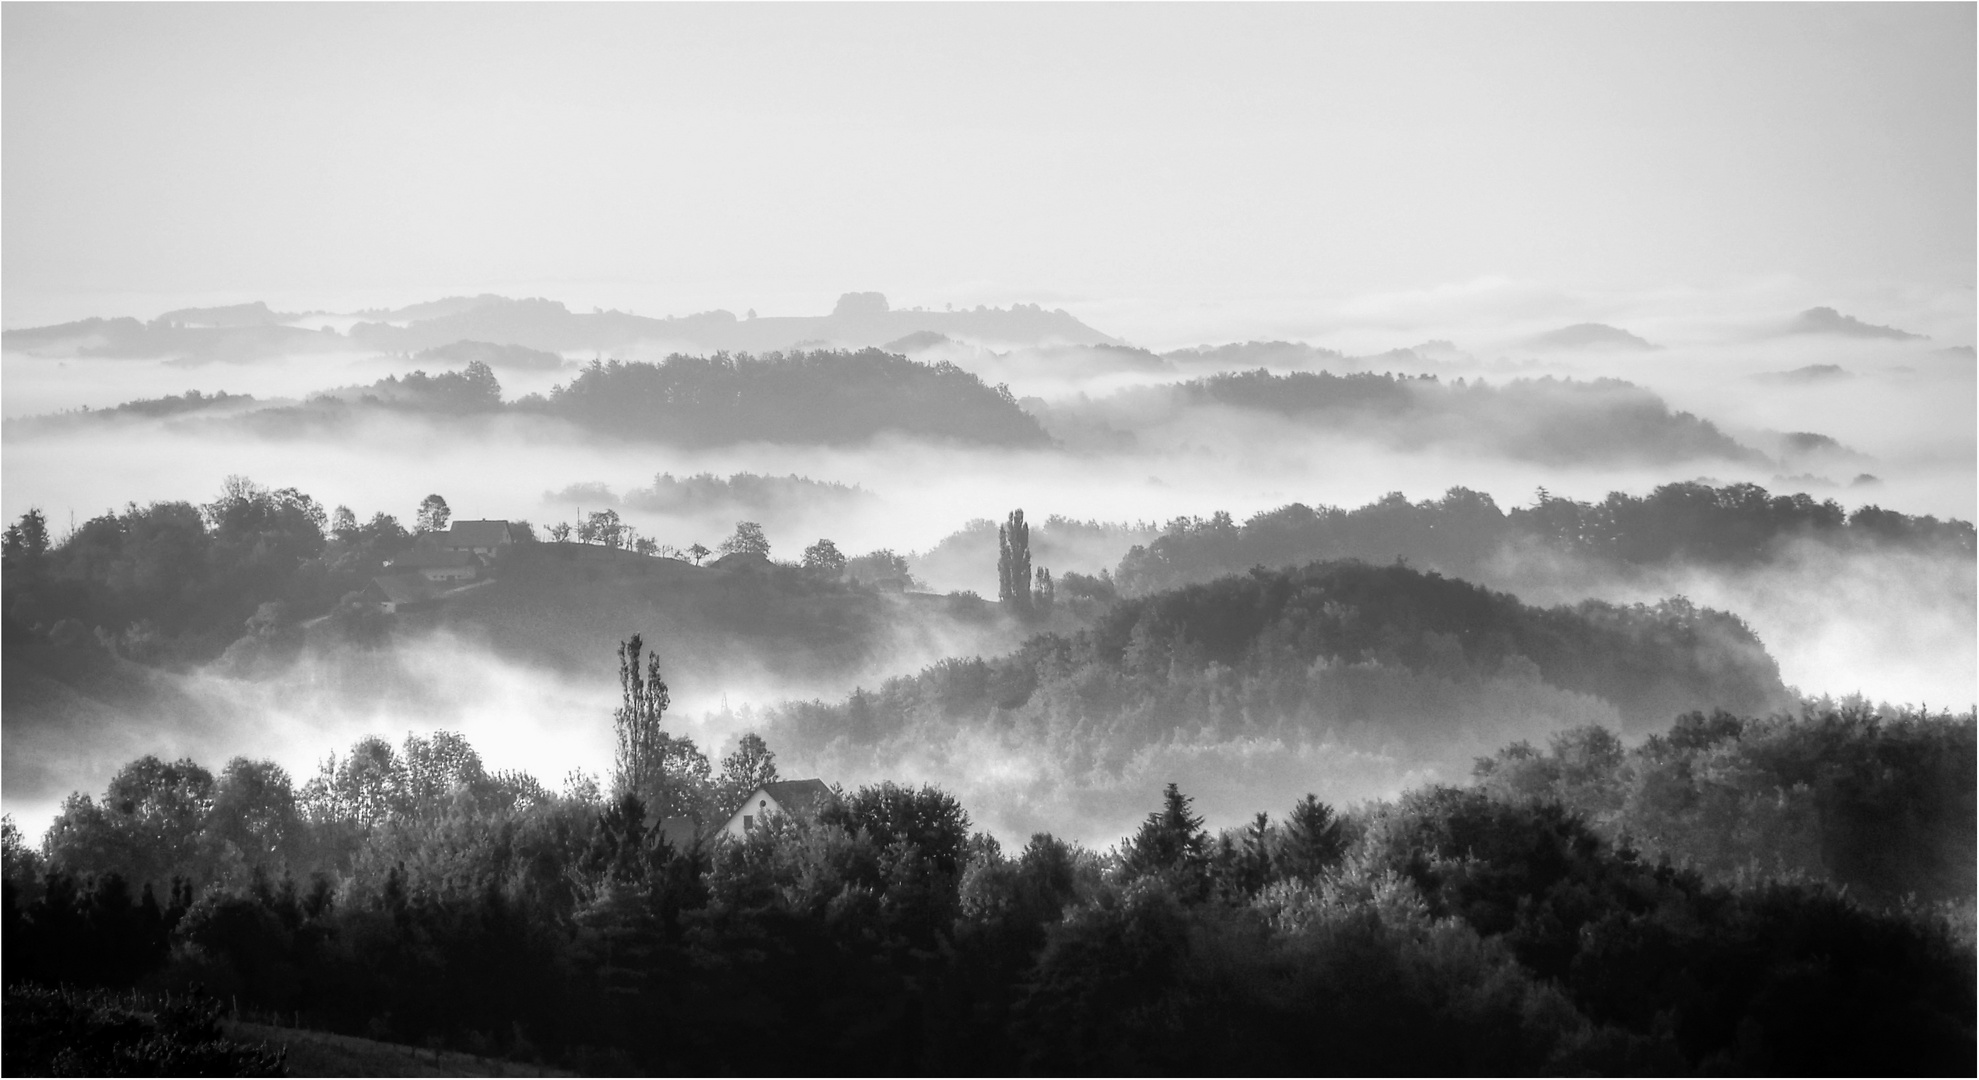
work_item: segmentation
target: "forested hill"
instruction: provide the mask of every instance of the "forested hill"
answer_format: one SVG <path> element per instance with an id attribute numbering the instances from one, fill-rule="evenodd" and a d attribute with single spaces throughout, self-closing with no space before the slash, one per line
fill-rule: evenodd
<path id="1" fill-rule="evenodd" d="M 1215 665 L 1262 674 L 1304 668 L 1318 661 L 1382 664 L 1421 673 L 1454 675 L 1497 672 L 1530 660 L 1545 683 L 1608 700 L 1626 720 L 1655 725 L 1682 711 L 1706 706 L 1758 713 L 1789 702 L 1775 662 L 1738 617 L 1675 599 L 1651 607 L 1591 601 L 1551 608 L 1529 607 L 1511 595 L 1402 565 L 1377 566 L 1349 559 L 1277 571 L 1256 571 L 1119 603 L 1090 630 L 1048 652 L 1061 662 L 1092 663 L 1159 680 L 1166 670 L 1200 670 Z"/>
<path id="2" fill-rule="evenodd" d="M 1651 390 L 1618 380 L 1520 379 L 1500 385 L 1394 374 L 1301 372 L 1277 375 L 1263 369 L 1218 375 L 1185 383 L 1178 389 L 1184 401 L 1272 413 L 1330 425 L 1377 425 L 1382 438 L 1408 446 L 1447 444 L 1485 448 L 1517 459 L 1567 465 L 1591 460 L 1665 463 L 1700 458 L 1763 463 L 1765 456 L 1733 440 L 1708 421 L 1673 409 Z"/>
<path id="3" fill-rule="evenodd" d="M 59 426 L 195 414 L 199 422 L 242 426 L 259 435 L 287 438 L 334 433 L 380 410 L 476 423 L 503 413 L 556 416 L 594 434 L 677 445 L 708 446 L 752 441 L 843 444 L 861 442 L 890 433 L 1005 447 L 1048 446 L 1051 437 L 1008 391 L 945 361 L 931 365 L 869 347 L 863 350 L 669 357 L 662 362 L 595 361 L 546 398 L 536 394 L 504 404 L 500 381 L 489 364 L 478 360 L 432 376 L 420 370 L 358 386 L 321 391 L 302 403 L 257 403 L 250 397 L 201 398 L 196 392 L 104 409 L 9 420 L 8 438 Z"/>
<path id="4" fill-rule="evenodd" d="M 976 376 L 946 362 L 929 365 L 871 348 L 858 351 L 699 357 L 674 355 L 659 363 L 595 362 L 545 402 L 524 401 L 518 407 L 539 409 L 602 434 L 694 445 L 751 441 L 849 443 L 890 432 L 1006 446 L 1044 445 L 1049 437 L 1003 387 L 989 387 Z"/>
<path id="5" fill-rule="evenodd" d="M 774 715 L 773 740 L 798 752 L 852 762 L 861 748 L 926 757 L 970 729 L 1012 733 L 1019 745 L 1045 755 L 1067 783 L 1089 783 L 1164 742 L 1267 738 L 1292 746 L 1334 743 L 1467 764 L 1466 749 L 1534 733 L 1534 726 L 1602 715 L 1634 727 L 1654 726 L 1698 707 L 1763 713 L 1792 704 L 1773 658 L 1738 618 L 1673 599 L 1653 607 L 1597 602 L 1542 610 L 1471 584 L 1402 566 L 1340 561 L 1241 575 L 1118 603 L 1086 631 L 1035 636 L 1018 652 L 991 660 L 949 660 L 836 704 L 792 704 Z"/>
<path id="6" fill-rule="evenodd" d="M 1976 555 L 1973 523 L 1908 515 L 1867 505 L 1849 513 L 1833 500 L 1818 502 L 1804 494 L 1774 496 L 1753 483 L 1722 486 L 1690 482 L 1664 485 L 1641 497 L 1615 492 L 1597 504 L 1559 498 L 1542 491 L 1533 506 L 1502 511 L 1491 497 L 1458 486 L 1439 499 L 1411 503 L 1398 492 L 1354 510 L 1294 503 L 1238 523 L 1228 513 L 1170 522 L 1163 536 L 1128 551 L 1115 577 L 1122 592 L 1144 594 L 1262 566 L 1287 566 L 1312 560 L 1351 557 L 1382 561 L 1399 558 L 1461 576 L 1476 577 L 1507 553 L 1525 552 L 1576 558 L 1610 569 L 1687 564 L 1736 568 L 1764 563 L 1792 543 L 1809 542 L 1844 551 L 1896 549 L 1972 560 Z"/>

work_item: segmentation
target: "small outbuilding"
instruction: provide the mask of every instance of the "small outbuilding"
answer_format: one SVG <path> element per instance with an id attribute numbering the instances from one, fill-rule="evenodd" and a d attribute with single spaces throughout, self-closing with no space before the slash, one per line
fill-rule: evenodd
<path id="1" fill-rule="evenodd" d="M 482 557 L 467 550 L 422 545 L 391 561 L 387 566 L 395 573 L 416 573 L 427 581 L 438 584 L 471 581 L 479 577 L 484 565 Z"/>
<path id="2" fill-rule="evenodd" d="M 374 604 L 388 614 L 430 603 L 436 598 L 437 592 L 432 583 L 418 573 L 406 572 L 375 577 L 362 592 L 362 599 Z"/>
<path id="3" fill-rule="evenodd" d="M 824 800 L 830 796 L 831 790 L 823 781 L 812 779 L 773 782 L 759 788 L 749 796 L 732 816 L 723 831 L 729 836 L 739 839 L 744 838 L 759 823 L 773 815 L 808 818 L 814 816 Z"/>
<path id="4" fill-rule="evenodd" d="M 762 573 L 770 570 L 774 565 L 768 557 L 756 552 L 740 551 L 723 555 L 707 564 L 708 568 L 732 572 Z"/>

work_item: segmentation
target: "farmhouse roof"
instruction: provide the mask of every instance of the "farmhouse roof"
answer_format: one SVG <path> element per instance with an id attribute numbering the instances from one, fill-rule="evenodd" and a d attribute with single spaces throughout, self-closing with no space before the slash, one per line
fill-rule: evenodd
<path id="1" fill-rule="evenodd" d="M 451 522 L 442 542 L 445 547 L 493 547 L 512 542 L 512 537 L 509 521 L 499 519 L 459 520 Z"/>
<path id="2" fill-rule="evenodd" d="M 762 788 L 786 813 L 794 816 L 814 814 L 831 790 L 821 779 L 811 779 L 771 782 Z"/>
<path id="3" fill-rule="evenodd" d="M 709 564 L 710 568 L 727 570 L 756 569 L 766 568 L 771 565 L 770 559 L 760 553 L 745 551 L 738 551 L 723 555 Z"/>

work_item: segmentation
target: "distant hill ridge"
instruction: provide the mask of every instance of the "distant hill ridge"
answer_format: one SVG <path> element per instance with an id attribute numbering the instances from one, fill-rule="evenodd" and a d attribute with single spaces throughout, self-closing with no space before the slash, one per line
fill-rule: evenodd
<path id="1" fill-rule="evenodd" d="M 464 342 L 553 353 L 614 350 L 649 341 L 677 349 L 758 353 L 804 347 L 870 348 L 921 334 L 1000 345 L 1116 345 L 1122 343 L 1063 310 L 1028 304 L 947 311 L 893 309 L 879 293 L 847 293 L 829 315 L 740 318 L 725 309 L 661 319 L 618 311 L 573 312 L 562 302 L 544 298 L 450 297 L 397 309 L 365 311 L 346 334 L 286 325 L 304 316 L 273 311 L 260 301 L 224 307 L 178 309 L 147 323 L 131 318 L 93 318 L 59 325 L 4 331 L 7 350 L 42 355 L 181 359 L 194 362 L 240 362 L 293 353 L 361 349 L 408 353 L 451 347 Z"/>
<path id="2" fill-rule="evenodd" d="M 1900 340 L 1926 340 L 1925 336 L 1892 327 L 1867 323 L 1830 307 L 1815 307 L 1801 313 L 1788 325 L 1788 332 L 1796 334 L 1823 334 L 1852 337 Z"/>

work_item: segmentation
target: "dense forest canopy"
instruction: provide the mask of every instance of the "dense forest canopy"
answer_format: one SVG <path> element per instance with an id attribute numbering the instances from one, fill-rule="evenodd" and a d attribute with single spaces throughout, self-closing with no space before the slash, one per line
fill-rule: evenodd
<path id="1" fill-rule="evenodd" d="M 1850 513 L 1833 500 L 1816 501 L 1806 494 L 1772 495 L 1757 485 L 1664 484 L 1643 497 L 1615 491 L 1596 504 L 1561 498 L 1541 490 L 1534 505 L 1503 511 L 1488 494 L 1452 487 L 1442 498 L 1412 503 L 1398 493 L 1354 510 L 1293 503 L 1237 523 L 1228 513 L 1172 520 L 1161 537 L 1130 550 L 1114 576 L 1122 590 L 1135 594 L 1206 580 L 1258 566 L 1281 566 L 1328 558 L 1401 559 L 1472 578 L 1509 553 L 1538 552 L 1581 559 L 1616 570 L 1683 563 L 1736 569 L 1763 564 L 1796 542 L 1812 542 L 1844 551 L 1906 550 L 1970 560 L 1976 556 L 1973 523 L 1904 514 L 1868 504 Z"/>
<path id="2" fill-rule="evenodd" d="M 835 702 L 794 702 L 761 713 L 767 738 L 829 772 L 870 776 L 891 762 L 913 761 L 932 774 L 951 777 L 977 800 L 994 799 L 1000 820 L 1041 822 L 1070 813 L 1111 820 L 1148 768 L 1160 767 L 1193 784 L 1217 786 L 1217 809 L 1317 758 L 1388 769 L 1397 761 L 1461 776 L 1474 758 L 1510 741 L 1593 723 L 1645 728 L 1681 711 L 1722 706 L 1763 713 L 1791 703 L 1773 659 L 1737 618 L 1675 600 L 1651 606 L 1591 602 L 1542 610 L 1466 583 L 1408 569 L 1347 561 L 1247 574 L 1141 598 L 1100 603 L 1089 630 L 1039 634 L 1015 652 L 991 659 L 953 658 Z M 1061 603 L 1105 592 L 1102 581 L 1068 574 Z"/>
<path id="3" fill-rule="evenodd" d="M 1019 408 L 1007 389 L 988 387 L 981 379 L 947 362 L 927 365 L 871 348 L 858 351 L 693 357 L 676 354 L 659 363 L 623 362 L 594 363 L 537 408 L 601 434 L 700 445 L 750 441 L 843 443 L 862 441 L 885 432 L 1008 446 L 1032 446 L 1046 443 L 1044 431 Z"/>

